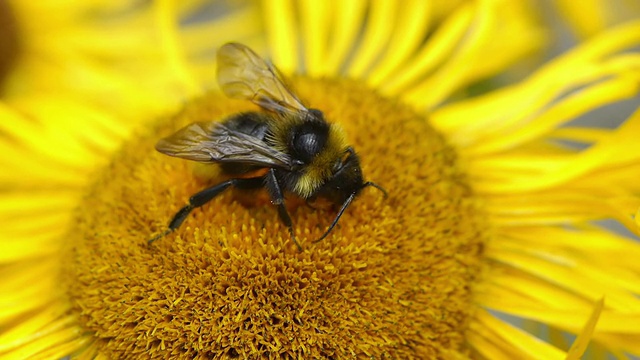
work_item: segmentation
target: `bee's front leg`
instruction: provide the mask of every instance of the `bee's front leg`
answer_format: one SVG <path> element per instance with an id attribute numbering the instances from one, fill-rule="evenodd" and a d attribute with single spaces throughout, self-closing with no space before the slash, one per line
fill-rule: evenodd
<path id="1" fill-rule="evenodd" d="M 275 173 L 275 169 L 271 168 L 265 177 L 265 186 L 270 194 L 272 203 L 278 207 L 278 213 L 281 220 L 288 228 L 292 239 L 294 243 L 297 247 L 299 251 L 302 251 L 302 247 L 297 241 L 294 232 L 292 221 L 285 206 L 284 199 L 284 195 L 281 187 L 278 181 Z"/>

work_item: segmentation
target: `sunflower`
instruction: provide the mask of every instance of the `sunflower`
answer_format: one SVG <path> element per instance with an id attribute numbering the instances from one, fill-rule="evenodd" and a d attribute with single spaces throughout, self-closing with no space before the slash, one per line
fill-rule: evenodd
<path id="1" fill-rule="evenodd" d="M 225 178 L 215 169 L 164 156 L 152 150 L 157 140 L 192 122 L 216 120 L 256 108 L 248 101 L 231 100 L 215 91 L 199 93 L 198 89 L 215 83 L 212 70 L 204 69 L 201 56 L 186 56 L 208 48 L 204 36 L 181 42 L 180 17 L 163 1 L 157 8 L 161 38 L 170 66 L 154 76 L 189 97 L 179 112 L 162 114 L 152 98 L 166 99 L 148 86 L 150 73 L 141 70 L 138 81 L 121 87 L 122 97 L 145 98 L 125 118 L 105 104 L 86 103 L 92 114 L 81 125 L 69 126 L 69 116 L 84 115 L 61 99 L 50 101 L 42 138 L 33 136 L 32 124 L 16 111 L 3 114 L 8 135 L 2 139 L 5 193 L 0 203 L 4 219 L 2 241 L 0 354 L 9 358 L 58 358 L 67 354 L 89 358 L 241 357 L 246 358 L 578 358 L 590 341 L 594 354 L 639 355 L 640 318 L 638 247 L 632 236 L 608 229 L 600 220 L 614 221 L 637 234 L 639 157 L 636 147 L 640 113 L 634 112 L 615 129 L 582 125 L 580 116 L 636 96 L 639 60 L 632 50 L 640 41 L 640 24 L 634 23 L 611 30 L 550 62 L 521 81 L 486 92 L 488 79 L 541 46 L 545 38 L 523 2 L 493 0 L 466 2 L 439 12 L 420 0 L 400 7 L 397 2 L 312 2 L 266 1 L 261 5 L 267 46 L 255 50 L 272 58 L 305 104 L 322 110 L 329 121 L 340 124 L 349 143 L 359 152 L 365 177 L 386 188 L 388 198 L 367 189 L 348 207 L 335 230 L 322 242 L 314 243 L 336 213 L 329 207 L 310 208 L 294 197 L 286 199 L 303 250 L 299 252 L 265 194 L 231 190 L 192 213 L 178 230 L 148 246 L 147 240 L 166 229 L 167 222 L 196 192 Z M 149 120 L 114 152 L 104 139 L 118 139 L 118 130 Z M 110 163 L 90 175 L 96 160 L 106 157 Z M 228 29 L 241 34 L 247 23 L 240 21 Z M 568 334 L 579 335 L 571 347 L 566 339 Z M 522 327 L 513 326 L 512 316 L 522 320 Z"/>

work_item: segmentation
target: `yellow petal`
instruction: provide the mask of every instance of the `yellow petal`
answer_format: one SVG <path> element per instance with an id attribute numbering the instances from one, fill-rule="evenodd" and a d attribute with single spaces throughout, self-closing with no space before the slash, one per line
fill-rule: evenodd
<path id="1" fill-rule="evenodd" d="M 325 1 L 305 0 L 300 2 L 301 13 L 300 17 L 301 33 L 305 50 L 304 54 L 305 66 L 305 72 L 312 76 L 321 76 L 322 64 L 325 61 L 328 44 L 327 40 L 330 29 L 329 16 L 330 11 L 335 11 L 335 8 L 331 7 L 331 1 Z"/>
<path id="2" fill-rule="evenodd" d="M 201 89 L 197 82 L 193 77 L 188 68 L 178 37 L 178 25 L 175 16 L 175 7 L 174 0 L 158 0 L 156 4 L 158 27 L 162 41 L 162 46 L 167 60 L 173 73 L 175 73 L 177 78 L 184 87 L 190 97 L 193 97 L 201 93 Z"/>
<path id="3" fill-rule="evenodd" d="M 297 31 L 294 16 L 294 9 L 291 0 L 263 0 L 262 5 L 266 21 L 268 42 L 272 60 L 277 65 L 279 69 L 286 73 L 293 73 L 298 67 L 300 63 L 299 58 L 299 53 L 297 45 L 298 39 L 296 35 Z M 270 21 L 276 19 L 278 21 Z"/>
<path id="4" fill-rule="evenodd" d="M 367 1 L 363 0 L 342 1 L 340 0 L 330 0 L 331 8 L 335 10 L 333 19 L 334 35 L 330 40 L 331 46 L 328 50 L 321 73 L 325 75 L 339 74 L 355 42 L 365 17 Z"/>
<path id="5" fill-rule="evenodd" d="M 424 39 L 427 37 L 431 19 L 431 14 L 433 3 L 419 0 L 408 0 L 399 8 L 392 36 L 385 54 L 380 63 L 376 64 L 369 75 L 367 80 L 370 85 L 376 87 L 385 81 L 389 81 L 392 74 L 399 71 L 399 67 L 407 62 L 418 48 Z"/>
<path id="6" fill-rule="evenodd" d="M 394 28 L 392 19 L 396 16 L 398 2 L 393 0 L 374 0 L 370 2 L 367 26 L 357 49 L 354 54 L 354 57 L 347 69 L 347 75 L 356 78 L 363 76 L 369 70 L 376 58 L 381 54 L 388 43 Z"/>
<path id="7" fill-rule="evenodd" d="M 556 348 L 515 327 L 497 319 L 484 310 L 478 310 L 475 321 L 470 326 L 469 342 L 480 351 L 489 350 L 481 355 L 492 359 L 496 358 L 513 359 L 529 358 L 545 360 L 556 359 L 561 359 L 565 357 L 564 353 Z M 486 346 L 490 344 L 494 346 Z"/>

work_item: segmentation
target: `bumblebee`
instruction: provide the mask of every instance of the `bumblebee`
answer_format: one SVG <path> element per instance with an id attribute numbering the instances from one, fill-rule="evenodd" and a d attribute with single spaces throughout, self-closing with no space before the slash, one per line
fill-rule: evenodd
<path id="1" fill-rule="evenodd" d="M 156 149 L 163 154 L 199 162 L 220 164 L 224 173 L 233 176 L 244 176 L 230 179 L 194 194 L 186 205 L 175 214 L 166 231 L 152 239 L 150 243 L 168 234 L 178 228 L 193 209 L 201 207 L 228 188 L 249 189 L 266 188 L 282 222 L 287 226 L 291 237 L 298 249 L 303 250 L 295 237 L 292 221 L 285 206 L 285 194 L 292 193 L 308 201 L 323 198 L 340 207 L 336 216 L 325 232 L 316 242 L 323 240 L 333 229 L 346 209 L 364 188 L 372 186 L 387 194 L 383 188 L 372 182 L 364 181 L 359 159 L 353 148 L 347 145 L 344 134 L 339 126 L 327 122 L 320 110 L 305 107 L 297 97 L 288 89 L 278 71 L 245 45 L 228 42 L 217 51 L 218 68 L 217 79 L 224 94 L 230 98 L 251 100 L 264 111 L 239 113 L 220 121 L 198 122 L 189 125 L 157 143 Z M 264 174 L 256 177 L 245 177 L 254 172 Z"/>

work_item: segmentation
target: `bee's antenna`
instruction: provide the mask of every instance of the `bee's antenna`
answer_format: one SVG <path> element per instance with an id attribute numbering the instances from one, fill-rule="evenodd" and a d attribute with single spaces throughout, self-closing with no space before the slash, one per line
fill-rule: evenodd
<path id="1" fill-rule="evenodd" d="M 379 190 L 383 193 L 385 198 L 387 198 L 388 194 L 385 189 L 378 185 L 372 182 L 368 181 L 362 185 L 359 190 L 351 194 L 345 201 L 341 207 L 333 222 L 322 236 L 318 239 L 312 242 L 316 243 L 321 241 L 326 238 L 336 225 L 346 209 L 348 207 L 360 190 L 370 186 L 375 188 Z"/>
<path id="2" fill-rule="evenodd" d="M 363 189 L 369 186 L 373 187 L 379 190 L 383 193 L 385 198 L 389 197 L 388 196 L 388 194 L 386 190 L 382 187 L 374 183 L 374 182 L 369 181 L 365 183 L 364 183 L 361 189 Z"/>
<path id="3" fill-rule="evenodd" d="M 332 223 L 323 235 L 318 239 L 313 242 L 316 243 L 322 241 L 331 232 L 346 209 L 348 207 L 355 197 L 357 193 L 355 192 L 354 192 L 346 199 L 337 215 Z"/>

